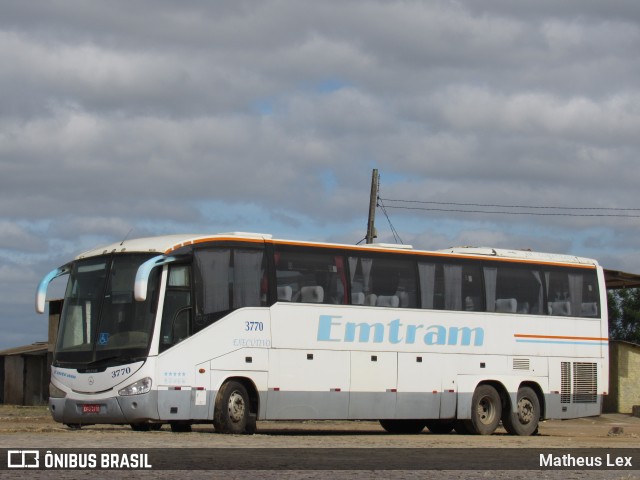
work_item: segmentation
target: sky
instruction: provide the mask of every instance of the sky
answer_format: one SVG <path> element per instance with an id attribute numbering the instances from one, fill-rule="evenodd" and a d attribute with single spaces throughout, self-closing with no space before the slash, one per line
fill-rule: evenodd
<path id="1" fill-rule="evenodd" d="M 395 242 L 392 225 L 403 242 L 425 250 L 465 245 L 534 250 L 594 257 L 605 267 L 640 274 L 640 194 L 637 187 L 640 144 L 640 2 L 587 0 L 330 1 L 268 0 L 263 1 L 63 0 L 40 2 L 5 0 L 0 8 L 0 349 L 47 340 L 47 317 L 34 312 L 36 285 L 46 273 L 88 249 L 128 238 L 171 233 L 261 232 L 288 239 L 357 243 L 365 238 L 372 170 L 379 169 L 381 208 L 376 209 L 377 242 Z M 452 204 L 551 207 L 513 209 Z M 52 284 L 51 296 L 59 296 L 65 286 Z"/>

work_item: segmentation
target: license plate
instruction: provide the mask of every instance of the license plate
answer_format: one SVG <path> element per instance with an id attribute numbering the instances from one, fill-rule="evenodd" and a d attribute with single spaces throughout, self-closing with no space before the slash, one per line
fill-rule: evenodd
<path id="1" fill-rule="evenodd" d="M 82 407 L 82 413 L 87 414 L 95 414 L 100 412 L 100 405 L 96 404 L 83 404 Z"/>

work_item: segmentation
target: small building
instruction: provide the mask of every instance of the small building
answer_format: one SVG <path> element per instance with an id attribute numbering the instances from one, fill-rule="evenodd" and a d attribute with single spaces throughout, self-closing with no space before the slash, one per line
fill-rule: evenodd
<path id="1" fill-rule="evenodd" d="M 604 401 L 603 411 L 606 413 L 621 413 L 632 414 L 634 406 L 640 405 L 640 345 L 624 341 L 615 341 L 613 340 L 609 342 L 609 364 L 610 382 L 608 394 Z"/>
<path id="2" fill-rule="evenodd" d="M 47 357 L 48 351 L 48 342 L 40 342 L 35 344 L 0 351 L 0 397 L 0 403 L 20 405 L 41 405 L 46 403 L 48 399 L 49 374 Z"/>
<path id="3" fill-rule="evenodd" d="M 62 305 L 62 300 L 51 300 L 49 304 L 48 342 L 38 342 L 31 345 L 17 347 L 0 351 L 0 404 L 31 405 L 42 405 L 48 402 L 49 395 L 50 369 Z"/>

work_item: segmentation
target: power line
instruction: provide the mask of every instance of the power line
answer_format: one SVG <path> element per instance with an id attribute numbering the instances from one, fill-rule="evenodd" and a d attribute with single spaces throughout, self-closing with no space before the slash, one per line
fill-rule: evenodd
<path id="1" fill-rule="evenodd" d="M 544 206 L 493 204 L 469 203 L 426 201 L 398 199 L 380 199 L 390 202 L 409 204 L 434 205 L 451 206 L 500 208 L 507 209 L 555 210 L 560 210 L 614 212 L 629 212 L 640 211 L 640 208 L 585 207 Z M 475 209 L 471 210 L 467 209 L 428 207 L 414 207 L 386 204 L 387 208 L 411 210 L 433 211 L 463 213 L 499 214 L 506 215 L 560 216 L 577 217 L 608 217 L 631 218 L 640 218 L 640 215 L 608 213 L 576 213 L 566 212 L 558 213 L 525 212 L 497 210 L 483 210 Z"/>
<path id="2" fill-rule="evenodd" d="M 452 209 L 424 207 L 416 207 L 398 206 L 386 205 L 386 208 L 394 209 L 447 212 L 464 213 L 499 214 L 506 215 L 518 215 L 541 216 L 555 216 L 578 217 L 607 217 L 630 218 L 640 218 L 640 215 L 620 214 L 589 214 L 567 213 L 554 213 L 532 212 L 520 212 L 510 211 L 490 210 L 492 211 L 482 210 Z M 458 205 L 453 203 L 440 203 L 446 205 Z M 515 207 L 503 206 L 502 208 L 519 208 Z M 634 209 L 619 209 L 622 210 L 636 210 Z M 534 207 L 525 207 L 528 208 L 536 208 Z M 557 207 L 549 207 L 552 208 L 559 208 Z"/>
<path id="3" fill-rule="evenodd" d="M 404 243 L 392 223 L 383 203 L 381 198 L 377 197 L 378 203 L 377 201 L 377 206 L 379 206 L 387 219 L 395 241 L 397 243 L 404 244 Z"/>
<path id="4" fill-rule="evenodd" d="M 482 207 L 501 208 L 539 209 L 562 210 L 593 211 L 617 211 L 621 212 L 626 211 L 640 211 L 640 208 L 625 208 L 603 207 L 576 207 L 554 206 L 511 205 L 501 204 L 464 203 L 429 201 L 411 200 L 399 199 L 380 199 L 390 202 L 402 203 L 439 205 L 456 206 Z M 403 207 L 387 205 L 387 208 L 403 208 Z"/>

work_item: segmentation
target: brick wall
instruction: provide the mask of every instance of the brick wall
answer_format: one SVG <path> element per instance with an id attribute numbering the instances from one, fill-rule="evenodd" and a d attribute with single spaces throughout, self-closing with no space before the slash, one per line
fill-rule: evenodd
<path id="1" fill-rule="evenodd" d="M 631 414 L 634 405 L 640 405 L 640 345 L 636 345 L 628 342 L 612 341 L 610 344 L 610 379 L 609 396 L 605 398 L 604 409 L 605 412 L 614 412 Z"/>

